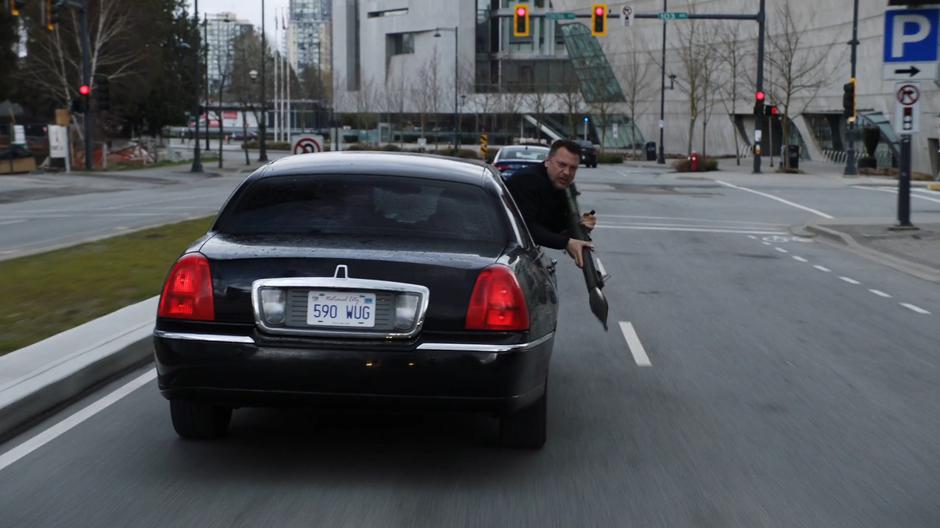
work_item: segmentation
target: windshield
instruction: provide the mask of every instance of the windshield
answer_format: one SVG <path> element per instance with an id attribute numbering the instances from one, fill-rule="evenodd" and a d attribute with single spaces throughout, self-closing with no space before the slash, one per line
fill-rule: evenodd
<path id="1" fill-rule="evenodd" d="M 545 160 L 548 154 L 549 150 L 544 148 L 513 149 L 505 149 L 500 153 L 499 157 L 501 161 L 512 160 L 539 161 Z"/>

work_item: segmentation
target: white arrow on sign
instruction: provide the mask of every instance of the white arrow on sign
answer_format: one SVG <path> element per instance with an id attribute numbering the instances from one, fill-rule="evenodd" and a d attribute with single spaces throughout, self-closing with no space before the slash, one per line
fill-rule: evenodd
<path id="1" fill-rule="evenodd" d="M 908 63 L 886 63 L 883 67 L 883 79 L 888 80 L 931 80 L 938 79 L 938 63 L 930 63 L 910 62 Z"/>

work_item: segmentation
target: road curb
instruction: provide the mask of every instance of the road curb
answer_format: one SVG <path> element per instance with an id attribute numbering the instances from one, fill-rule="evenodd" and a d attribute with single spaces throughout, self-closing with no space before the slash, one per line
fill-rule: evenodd
<path id="1" fill-rule="evenodd" d="M 835 244 L 843 246 L 850 251 L 858 255 L 927 281 L 940 283 L 940 270 L 935 269 L 916 262 L 911 261 L 899 256 L 871 248 L 860 243 L 851 235 L 832 228 L 815 224 L 802 225 L 802 230 L 818 236 Z"/>
<path id="2" fill-rule="evenodd" d="M 150 360 L 152 356 L 151 344 L 156 298 L 151 298 L 62 333 L 25 348 L 0 357 L 0 370 L 8 373 L 7 379 L 0 384 L 0 440 L 6 440 L 57 409 L 94 388 Z M 102 334 L 110 336 L 105 338 L 95 337 Z"/>

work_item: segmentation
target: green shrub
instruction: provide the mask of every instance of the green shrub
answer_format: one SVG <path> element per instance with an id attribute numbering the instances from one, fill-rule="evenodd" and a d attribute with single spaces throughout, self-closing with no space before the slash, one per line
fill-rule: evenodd
<path id="1" fill-rule="evenodd" d="M 269 150 L 291 150 L 293 147 L 292 143 L 288 142 L 282 142 L 266 141 L 266 148 Z M 259 142 L 255 140 L 243 143 L 242 149 L 243 148 L 253 149 L 256 150 L 260 148 Z"/>
<path id="2" fill-rule="evenodd" d="M 624 157 L 622 154 L 610 153 L 605 153 L 597 155 L 597 162 L 600 164 L 620 164 L 624 162 Z"/>

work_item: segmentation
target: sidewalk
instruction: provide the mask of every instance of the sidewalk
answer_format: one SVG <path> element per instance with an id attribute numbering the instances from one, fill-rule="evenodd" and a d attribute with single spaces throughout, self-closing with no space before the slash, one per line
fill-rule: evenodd
<path id="1" fill-rule="evenodd" d="M 940 283 L 940 224 L 915 224 L 916 230 L 899 230 L 895 228 L 897 221 L 892 219 L 860 219 L 843 218 L 805 225 L 804 229 L 813 235 L 817 235 L 831 242 L 842 245 L 851 251 L 862 256 L 925 280 Z"/>

